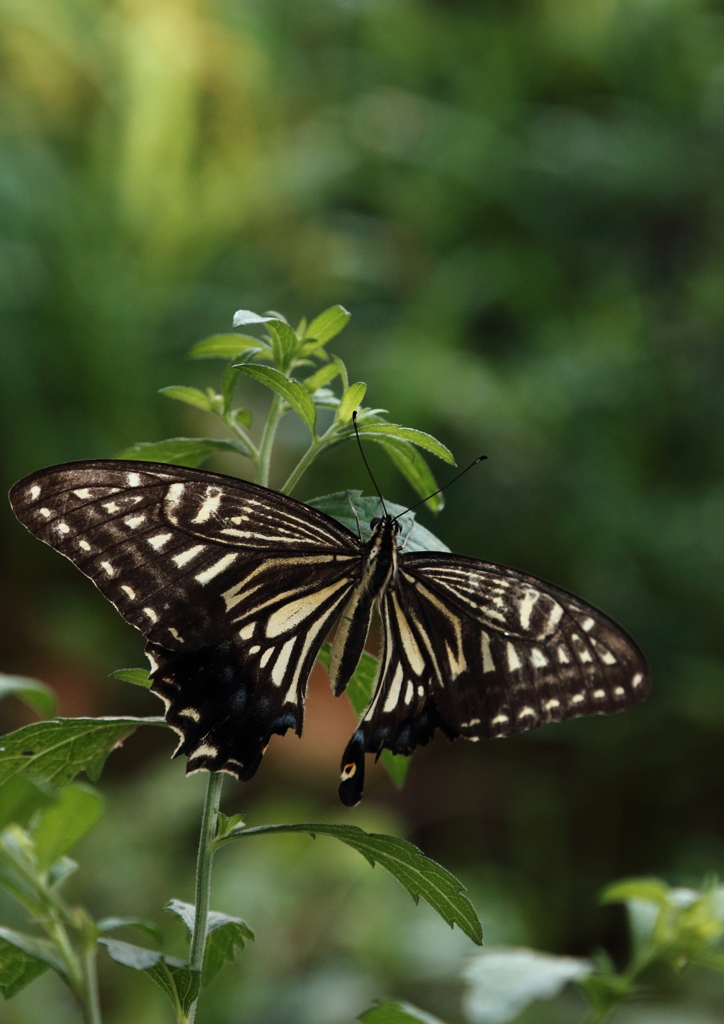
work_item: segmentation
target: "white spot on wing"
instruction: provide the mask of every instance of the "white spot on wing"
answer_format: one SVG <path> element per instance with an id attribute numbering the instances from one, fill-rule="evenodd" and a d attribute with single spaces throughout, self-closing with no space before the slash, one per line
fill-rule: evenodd
<path id="1" fill-rule="evenodd" d="M 508 666 L 510 671 L 515 671 L 521 668 L 521 662 L 517 652 L 513 644 L 509 642 L 506 645 L 506 651 Z M 519 718 L 521 715 L 519 712 Z"/>
<path id="2" fill-rule="evenodd" d="M 36 500 L 39 496 L 41 492 L 41 486 L 35 485 L 30 488 L 30 496 L 32 501 Z"/>
<path id="3" fill-rule="evenodd" d="M 221 490 L 217 487 L 210 486 L 206 488 L 206 497 L 199 509 L 197 514 L 192 521 L 193 523 L 200 524 L 208 521 L 218 508 L 221 498 Z"/>
<path id="4" fill-rule="evenodd" d="M 264 652 L 259 661 L 260 667 L 265 667 L 273 653 L 274 649 L 270 647 Z"/>
<path id="5" fill-rule="evenodd" d="M 177 630 L 173 627 L 168 627 L 168 629 L 171 634 L 178 642 L 183 643 L 184 639 L 180 635 Z"/>
<path id="6" fill-rule="evenodd" d="M 617 696 L 624 696 L 625 694 L 625 690 L 622 686 L 617 686 L 614 690 L 614 694 Z"/>
<path id="7" fill-rule="evenodd" d="M 195 576 L 195 580 L 201 584 L 205 584 L 222 572 L 238 558 L 238 552 L 233 552 L 225 555 L 215 563 L 197 575 Z"/>
<path id="8" fill-rule="evenodd" d="M 80 489 L 76 489 L 73 493 L 78 497 L 82 499 L 86 499 L 90 497 L 91 491 L 87 488 L 82 488 Z"/>
<path id="9" fill-rule="evenodd" d="M 144 607 L 143 609 L 144 613 L 148 616 L 150 620 L 154 623 L 158 620 L 158 616 L 155 611 L 155 610 L 149 607 Z"/>
<path id="10" fill-rule="evenodd" d="M 397 706 L 400 696 L 404 675 L 402 665 L 398 663 L 384 706 L 383 711 L 388 712 Z"/>
<path id="11" fill-rule="evenodd" d="M 124 520 L 126 526 L 131 529 L 135 529 L 143 523 L 146 519 L 145 513 L 128 519 Z"/>
<path id="12" fill-rule="evenodd" d="M 60 522 L 56 524 L 56 528 L 61 534 L 66 534 L 70 532 L 70 527 L 64 522 Z"/>
<path id="13" fill-rule="evenodd" d="M 408 680 L 405 696 L 404 700 L 406 705 L 410 704 L 414 695 L 415 688 L 412 680 Z"/>
<path id="14" fill-rule="evenodd" d="M 91 545 L 86 541 L 82 539 L 81 538 L 78 542 L 78 543 L 82 550 L 89 551 L 91 550 Z"/>
<path id="15" fill-rule="evenodd" d="M 632 680 L 632 686 L 635 688 L 640 686 L 643 681 L 643 673 L 636 673 Z"/>
<path id="16" fill-rule="evenodd" d="M 570 659 L 568 653 L 565 647 L 561 645 L 558 648 L 558 659 L 561 664 L 570 664 Z"/>
<path id="17" fill-rule="evenodd" d="M 52 514 L 50 509 L 46 508 L 42 508 L 38 510 L 40 515 L 41 515 L 45 518 L 49 518 Z"/>
<path id="18" fill-rule="evenodd" d="M 198 723 L 201 717 L 199 713 L 196 709 L 190 707 L 181 710 L 177 713 L 181 716 L 187 717 Z"/>
<path id="19" fill-rule="evenodd" d="M 189 760 L 204 757 L 217 757 L 219 752 L 217 748 L 207 744 L 202 744 L 189 754 Z"/>
<path id="20" fill-rule="evenodd" d="M 519 720 L 529 717 L 537 717 L 537 712 L 532 707 L 526 706 L 519 711 L 517 716 Z"/>
<path id="21" fill-rule="evenodd" d="M 550 699 L 544 705 L 547 710 L 551 710 L 560 706 L 560 701 L 556 699 Z"/>
<path id="22" fill-rule="evenodd" d="M 531 664 L 538 669 L 547 666 L 548 662 L 543 653 L 539 648 L 535 647 L 531 649 L 530 656 Z"/>
<path id="23" fill-rule="evenodd" d="M 100 563 L 101 566 L 109 577 L 113 577 L 115 574 L 115 570 L 109 561 L 104 561 Z"/>
<path id="24" fill-rule="evenodd" d="M 180 569 L 200 553 L 205 550 L 206 545 L 196 545 L 193 547 L 186 550 L 171 558 Z"/>
<path id="25" fill-rule="evenodd" d="M 490 645 L 490 637 L 485 631 L 481 631 L 481 636 L 482 656 L 483 660 L 482 667 L 483 673 L 494 672 L 495 670 L 495 664 L 492 655 Z"/>
<path id="26" fill-rule="evenodd" d="M 114 513 L 119 511 L 119 506 L 115 501 L 111 501 L 103 504 L 103 508 L 104 508 L 110 513 Z"/>
<path id="27" fill-rule="evenodd" d="M 492 719 L 491 724 L 493 725 L 502 724 L 506 724 L 509 720 L 509 716 L 501 713 Z"/>
<path id="28" fill-rule="evenodd" d="M 130 586 L 126 585 L 121 585 L 121 588 L 129 598 L 129 599 L 134 600 L 136 596 L 135 592 Z"/>
<path id="29" fill-rule="evenodd" d="M 141 482 L 140 474 L 133 472 L 128 474 L 126 479 L 128 486 L 133 486 L 131 487 L 139 486 Z"/>
<path id="30" fill-rule="evenodd" d="M 147 538 L 147 541 L 154 550 L 158 551 L 172 538 L 172 533 L 157 534 L 153 537 Z"/>
<path id="31" fill-rule="evenodd" d="M 251 622 L 241 628 L 238 632 L 240 639 L 245 640 L 250 639 L 254 633 L 255 627 L 255 622 Z"/>
<path id="32" fill-rule="evenodd" d="M 593 691 L 593 697 L 597 699 L 603 699 L 606 695 L 604 689 L 598 689 Z"/>
<path id="33" fill-rule="evenodd" d="M 531 589 L 527 589 L 522 600 L 518 603 L 518 613 L 520 624 L 523 630 L 529 629 L 531 615 L 534 607 L 540 596 L 538 591 Z"/>
<path id="34" fill-rule="evenodd" d="M 271 680 L 275 686 L 280 686 L 283 682 L 286 675 L 296 638 L 293 637 L 287 641 L 281 649 L 271 672 Z"/>
<path id="35" fill-rule="evenodd" d="M 581 624 L 584 631 L 588 632 L 592 629 L 595 624 L 595 620 L 593 618 L 589 617 Z"/>
<path id="36" fill-rule="evenodd" d="M 583 702 L 585 699 L 585 693 L 576 693 L 571 698 L 571 703 L 577 704 Z"/>

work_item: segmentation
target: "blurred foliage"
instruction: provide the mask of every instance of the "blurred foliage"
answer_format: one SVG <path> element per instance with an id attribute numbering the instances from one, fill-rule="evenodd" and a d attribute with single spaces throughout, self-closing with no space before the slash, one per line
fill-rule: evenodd
<path id="1" fill-rule="evenodd" d="M 273 308 L 311 316 L 337 302 L 352 311 L 343 357 L 376 406 L 445 440 L 460 464 L 484 451 L 491 459 L 454 487 L 435 530 L 453 550 L 518 566 L 581 593 L 623 622 L 649 653 L 657 687 L 648 705 L 615 719 L 580 720 L 497 744 L 447 746 L 441 739 L 415 757 L 406 788 L 398 797 L 382 777 L 350 821 L 405 835 L 461 875 L 476 896 L 488 939 L 583 956 L 599 941 L 620 952 L 625 941 L 621 918 L 589 912 L 595 890 L 618 876 L 654 872 L 676 883 L 698 885 L 704 871 L 724 868 L 724 835 L 720 791 L 724 713 L 723 613 L 724 297 L 724 10 L 716 0 L 180 0 L 0 0 L 0 432 L 0 471 L 5 483 L 53 461 L 109 456 L 134 442 L 197 434 L 203 413 L 154 395 L 162 385 L 207 386 L 215 368 L 181 358 L 199 337 L 229 330 L 232 310 Z M 274 840 L 278 854 L 238 850 L 217 873 L 219 903 L 249 920 L 260 939 L 220 981 L 209 1021 L 342 1024 L 388 991 L 455 1022 L 461 945 L 387 888 L 387 880 L 299 836 Z M 152 697 L 102 676 L 139 658 L 140 644 L 78 574 L 22 533 L 5 508 L 0 522 L 2 671 L 45 679 L 59 689 L 62 713 L 158 714 Z M 134 892 L 130 913 L 172 891 L 188 895 L 199 792 L 155 759 L 170 752 L 147 732 L 121 752 L 107 818 L 79 847 L 99 873 L 82 898 L 96 912 Z M 288 751 L 292 738 L 255 782 L 230 794 L 231 810 L 255 808 L 255 820 L 331 814 L 335 774 Z M 626 1010 L 625 1021 L 722 1022 L 722 988 L 703 980 L 672 984 L 668 1008 Z M 356 453 L 342 445 L 316 465 L 298 492 L 301 498 L 368 484 Z M 74 1019 L 48 974 L 1 1009 L 11 1024 L 36 1021 L 51 999 L 58 1024 Z M 111 1024 L 161 1019 L 145 988 L 117 990 L 119 968 L 106 965 Z M 580 1020 L 580 1006 L 560 1003 L 524 1012 L 525 1022 Z M 382 490 L 402 503 L 413 493 L 371 452 Z M 302 426 L 282 432 L 293 464 L 305 442 Z M 3 714 L 9 727 L 27 721 L 20 709 Z M 247 381 L 252 412 L 263 390 Z"/>

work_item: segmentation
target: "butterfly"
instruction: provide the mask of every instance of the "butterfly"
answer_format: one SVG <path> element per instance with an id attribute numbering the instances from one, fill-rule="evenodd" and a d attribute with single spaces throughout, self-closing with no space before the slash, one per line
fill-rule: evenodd
<path id="1" fill-rule="evenodd" d="M 646 659 L 634 641 L 612 620 L 574 595 L 515 569 L 441 551 L 403 551 L 398 518 L 386 514 L 373 518 L 366 543 L 325 513 L 265 487 L 205 471 L 157 463 L 103 460 L 70 463 L 38 471 L 17 483 L 9 494 L 14 513 L 30 532 L 71 560 L 146 638 L 154 692 L 165 702 L 167 723 L 181 736 L 175 754 L 188 757 L 187 771 L 225 771 L 244 781 L 254 776 L 272 734 L 301 733 L 307 681 L 327 632 L 336 624 L 328 668 L 335 695 L 343 693 L 361 657 L 375 609 L 383 626 L 379 670 L 373 696 L 343 754 L 339 795 L 344 805 L 355 806 L 363 794 L 365 752 L 410 754 L 440 729 L 449 739 L 509 736 L 552 721 L 625 709 L 639 703 L 651 689 Z"/>

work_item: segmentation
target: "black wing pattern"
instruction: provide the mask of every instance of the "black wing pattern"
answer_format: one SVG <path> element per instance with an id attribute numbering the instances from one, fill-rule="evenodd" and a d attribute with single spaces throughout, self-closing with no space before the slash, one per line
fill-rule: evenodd
<path id="1" fill-rule="evenodd" d="M 253 776 L 272 733 L 301 732 L 307 680 L 322 641 L 360 574 L 360 542 L 343 525 L 295 500 L 250 483 L 210 473 L 161 464 L 110 460 L 72 463 L 37 472 L 16 484 L 9 495 L 16 515 L 31 532 L 70 559 L 149 641 L 146 650 L 152 667 L 153 691 L 165 701 L 167 722 L 182 736 L 176 753 L 189 757 L 188 770 L 224 770 L 244 780 Z"/>
<path id="2" fill-rule="evenodd" d="M 396 584 L 390 587 L 381 601 L 383 643 L 380 670 L 374 695 L 342 759 L 341 799 L 348 805 L 356 804 L 362 795 L 365 751 L 378 753 L 384 748 L 406 755 L 429 740 L 437 727 L 450 739 L 510 736 L 546 723 L 579 716 L 623 710 L 642 701 L 650 691 L 651 680 L 646 660 L 634 641 L 610 618 L 570 593 L 516 570 L 466 557 L 433 553 L 402 554 Z"/>

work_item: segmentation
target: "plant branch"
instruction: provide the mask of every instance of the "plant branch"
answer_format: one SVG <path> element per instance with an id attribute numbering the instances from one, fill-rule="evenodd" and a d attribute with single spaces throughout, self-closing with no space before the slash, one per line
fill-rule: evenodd
<path id="1" fill-rule="evenodd" d="M 269 482 L 271 456 L 277 429 L 280 420 L 285 411 L 283 399 L 279 394 L 274 394 L 258 452 L 257 473 L 256 483 L 268 488 Z"/>
<path id="2" fill-rule="evenodd" d="M 190 968 L 202 971 L 207 933 L 207 923 L 210 900 L 211 881 L 217 818 L 224 775 L 218 772 L 209 774 L 203 812 L 197 859 L 195 894 L 195 915 L 193 931 L 191 939 Z M 189 1013 L 189 1020 L 192 1024 L 195 1016 L 196 1003 Z"/>

